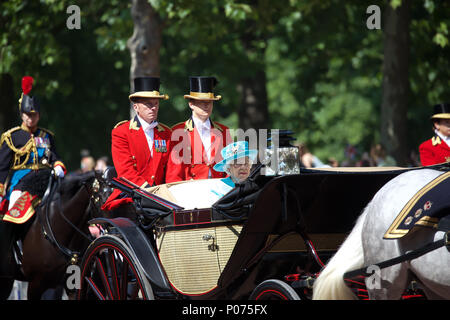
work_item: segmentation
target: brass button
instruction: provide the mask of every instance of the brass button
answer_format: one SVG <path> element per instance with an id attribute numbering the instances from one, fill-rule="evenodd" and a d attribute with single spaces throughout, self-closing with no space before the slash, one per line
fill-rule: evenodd
<path id="1" fill-rule="evenodd" d="M 152 174 L 151 179 L 154 180 L 155 178 L 154 174 L 153 176 Z"/>

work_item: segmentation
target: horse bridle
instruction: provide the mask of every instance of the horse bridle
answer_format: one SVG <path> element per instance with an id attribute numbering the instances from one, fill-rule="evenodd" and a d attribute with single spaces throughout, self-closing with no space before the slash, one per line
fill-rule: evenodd
<path id="1" fill-rule="evenodd" d="M 49 209 L 54 197 L 55 193 L 60 190 L 61 184 L 61 178 L 56 178 L 56 184 L 54 180 L 55 178 L 53 170 L 50 174 L 49 181 L 48 185 L 41 202 L 39 206 L 43 207 L 43 211 L 44 217 L 40 214 L 38 214 L 38 218 L 41 225 L 41 229 L 44 236 L 49 242 L 57 248 L 65 255 L 70 258 L 72 263 L 76 263 L 78 257 L 80 252 L 72 250 L 66 247 L 59 243 L 55 236 L 52 228 L 50 222 L 49 213 Z M 58 209 L 57 210 L 63 219 L 73 228 L 85 238 L 90 242 L 94 239 L 90 236 L 85 233 L 72 223 L 64 214 L 62 210 L 61 201 L 61 195 L 57 201 Z M 85 187 L 87 186 L 83 184 Z"/>

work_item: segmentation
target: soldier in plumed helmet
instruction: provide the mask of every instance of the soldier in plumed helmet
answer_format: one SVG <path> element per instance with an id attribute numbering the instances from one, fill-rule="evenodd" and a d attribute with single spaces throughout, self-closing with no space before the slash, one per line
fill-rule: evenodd
<path id="1" fill-rule="evenodd" d="M 11 234 L 10 222 L 19 223 L 26 221 L 27 217 L 14 206 L 19 199 L 24 203 L 31 198 L 22 190 L 25 185 L 32 185 L 41 169 L 52 169 L 56 176 L 64 177 L 66 169 L 56 152 L 54 134 L 48 130 L 38 126 L 40 115 L 40 105 L 36 96 L 30 94 L 33 88 L 34 78 L 25 75 L 22 79 L 22 92 L 19 102 L 19 112 L 22 124 L 3 133 L 0 140 L 0 218 L 0 256 L 4 257 L 11 246 L 10 238 Z M 2 274 L 2 266 L 0 266 L 0 277 Z M 14 217 L 21 217 L 17 222 Z"/>

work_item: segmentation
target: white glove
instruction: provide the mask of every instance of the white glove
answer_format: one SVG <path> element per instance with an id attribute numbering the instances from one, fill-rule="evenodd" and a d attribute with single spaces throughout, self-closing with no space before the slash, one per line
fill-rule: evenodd
<path id="1" fill-rule="evenodd" d="M 64 176 L 64 171 L 61 166 L 56 166 L 55 168 L 54 166 L 55 176 L 58 177 L 63 178 Z"/>
<path id="2" fill-rule="evenodd" d="M 2 202 L 3 198 L 4 197 L 0 196 L 0 204 Z"/>

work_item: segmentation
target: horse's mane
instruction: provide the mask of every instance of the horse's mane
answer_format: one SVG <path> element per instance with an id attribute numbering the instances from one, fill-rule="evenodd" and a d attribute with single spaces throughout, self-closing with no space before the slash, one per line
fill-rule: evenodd
<path id="1" fill-rule="evenodd" d="M 95 173 L 94 171 L 90 171 L 85 173 L 74 175 L 69 175 L 64 178 L 61 184 L 60 190 L 60 194 L 72 196 L 79 190 L 82 185 L 95 177 Z"/>
<path id="2" fill-rule="evenodd" d="M 42 198 L 48 186 L 51 170 L 49 169 L 41 169 L 30 174 L 24 177 L 22 185 L 22 191 L 28 191 L 31 195 L 36 195 L 40 198 Z M 86 173 L 74 175 L 69 175 L 64 178 L 61 183 L 60 188 L 60 194 L 66 195 L 70 197 L 74 195 L 79 190 L 82 185 L 95 177 L 95 171 L 91 171 Z"/>

